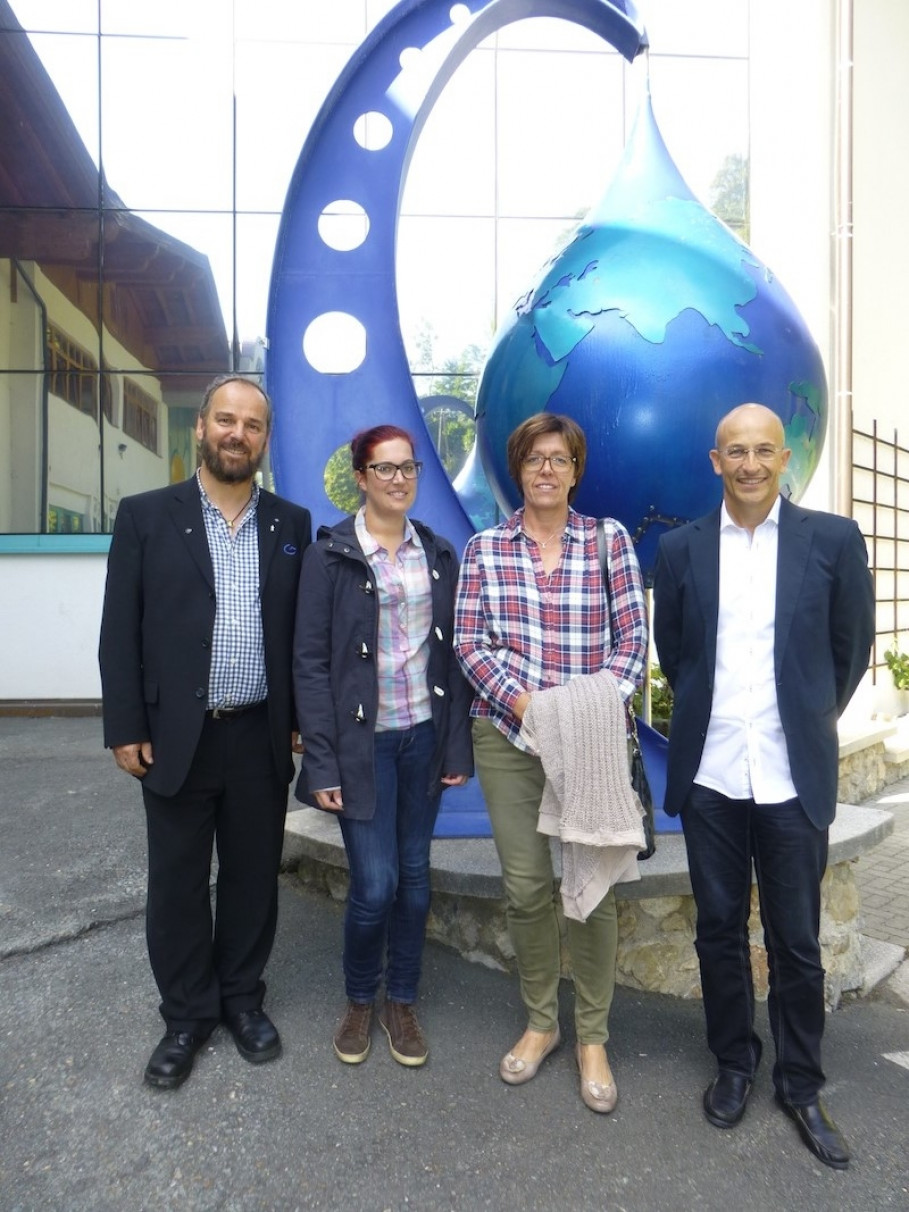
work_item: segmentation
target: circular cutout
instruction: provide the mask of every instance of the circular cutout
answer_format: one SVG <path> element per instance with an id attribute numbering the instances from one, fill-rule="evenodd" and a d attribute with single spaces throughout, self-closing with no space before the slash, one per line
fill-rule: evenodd
<path id="1" fill-rule="evenodd" d="M 369 231 L 369 217 L 364 208 L 357 203 L 347 199 L 339 199 L 328 204 L 319 215 L 318 224 L 319 236 L 327 246 L 338 251 L 352 251 L 363 244 Z"/>
<path id="2" fill-rule="evenodd" d="M 373 151 L 381 150 L 387 146 L 391 140 L 393 132 L 393 127 L 389 118 L 384 114 L 378 111 L 368 111 L 356 119 L 353 128 L 354 137 L 359 145 L 366 150 Z"/>
<path id="3" fill-rule="evenodd" d="M 347 514 L 355 513 L 360 505 L 360 494 L 350 462 L 350 449 L 348 445 L 342 445 L 335 450 L 326 463 L 323 475 L 323 484 L 326 495 L 335 507 Z"/>
<path id="4" fill-rule="evenodd" d="M 324 313 L 314 319 L 307 327 L 303 337 L 303 353 L 310 365 L 321 374 L 346 374 L 358 368 L 366 357 L 366 332 L 362 323 L 348 313 L 334 311 Z"/>

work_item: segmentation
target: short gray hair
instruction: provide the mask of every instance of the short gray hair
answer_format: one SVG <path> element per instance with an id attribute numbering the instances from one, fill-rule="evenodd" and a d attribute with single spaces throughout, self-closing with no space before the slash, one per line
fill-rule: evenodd
<path id="1" fill-rule="evenodd" d="M 224 373 L 210 382 L 205 391 L 199 410 L 199 417 L 204 420 L 210 411 L 212 398 L 217 390 L 228 383 L 235 382 L 247 383 L 255 388 L 262 396 L 266 405 L 266 432 L 270 433 L 272 427 L 273 411 L 271 399 L 259 382 L 249 376 L 237 373 Z"/>

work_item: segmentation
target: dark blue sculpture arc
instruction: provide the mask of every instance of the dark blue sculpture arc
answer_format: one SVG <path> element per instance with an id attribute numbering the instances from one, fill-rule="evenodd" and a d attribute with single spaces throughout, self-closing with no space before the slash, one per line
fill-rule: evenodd
<path id="1" fill-rule="evenodd" d="M 395 237 L 399 203 L 410 157 L 425 119 L 450 76 L 480 41 L 509 23 L 533 16 L 564 18 L 600 35 L 631 61 L 646 45 L 646 36 L 632 3 L 597 0 L 443 0 L 404 0 L 385 17 L 353 56 L 320 111 L 303 148 L 289 187 L 276 249 L 269 302 L 267 384 L 276 406 L 272 456 L 279 491 L 311 508 L 321 522 L 341 516 L 324 492 L 323 475 L 327 460 L 356 430 L 378 422 L 397 422 L 418 436 L 425 469 L 420 488 L 419 512 L 461 549 L 474 530 L 426 434 L 401 335 L 395 280 Z M 359 321 L 366 333 L 366 354 L 361 366 L 347 374 L 321 374 L 308 363 L 302 349 L 303 336 L 310 322 L 328 312 L 343 312 Z M 340 199 L 361 205 L 369 222 L 368 235 L 358 248 L 345 252 L 329 247 L 319 235 L 318 220 L 324 209 Z M 356 142 L 353 131 L 358 118 L 367 113 L 384 115 L 391 124 L 391 138 L 382 150 L 366 150 Z M 440 61 L 436 74 L 417 87 L 400 65 L 403 53 L 415 50 Z M 453 25 L 452 14 L 465 18 Z"/>
<path id="2" fill-rule="evenodd" d="M 416 435 L 425 469 L 419 492 L 419 514 L 462 550 L 474 528 L 451 485 L 425 429 L 401 334 L 395 279 L 395 238 L 400 198 L 413 149 L 430 110 L 455 70 L 481 41 L 508 24 L 534 16 L 569 20 L 602 37 L 630 61 L 647 46 L 646 34 L 631 0 L 403 0 L 381 21 L 348 63 L 314 122 L 295 169 L 286 199 L 274 260 L 269 302 L 267 384 L 275 405 L 272 459 L 279 491 L 312 509 L 317 522 L 336 520 L 341 514 L 325 493 L 323 475 L 328 458 L 359 429 L 381 422 L 397 423 Z M 367 351 L 360 366 L 346 374 L 322 374 L 303 356 L 303 336 L 312 321 L 330 312 L 347 313 L 364 327 Z M 476 779 L 467 788 L 446 792 L 436 835 L 489 835 L 489 823 Z M 325 244 L 318 231 L 319 216 L 339 199 L 359 204 L 368 219 L 368 234 L 358 248 L 344 252 Z M 353 137 L 358 118 L 378 113 L 390 122 L 390 138 L 382 150 L 366 150 Z M 407 73 L 401 57 L 413 50 L 437 67 L 435 73 Z"/>

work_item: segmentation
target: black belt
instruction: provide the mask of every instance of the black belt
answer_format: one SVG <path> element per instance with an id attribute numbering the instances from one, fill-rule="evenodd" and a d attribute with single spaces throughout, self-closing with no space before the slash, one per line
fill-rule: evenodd
<path id="1" fill-rule="evenodd" d="M 236 707 L 221 707 L 206 711 L 206 717 L 215 720 L 233 720 L 247 713 L 265 706 L 268 700 L 262 700 L 256 703 L 238 706 Z"/>

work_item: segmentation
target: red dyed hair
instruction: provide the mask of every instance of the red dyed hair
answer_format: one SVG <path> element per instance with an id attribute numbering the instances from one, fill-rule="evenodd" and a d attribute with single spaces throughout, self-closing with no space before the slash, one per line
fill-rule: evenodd
<path id="1" fill-rule="evenodd" d="M 407 442 L 415 454 L 415 445 L 412 435 L 405 430 L 392 424 L 385 424 L 372 427 L 356 434 L 350 442 L 351 464 L 354 471 L 364 471 L 378 445 L 391 440 L 400 439 Z"/>

